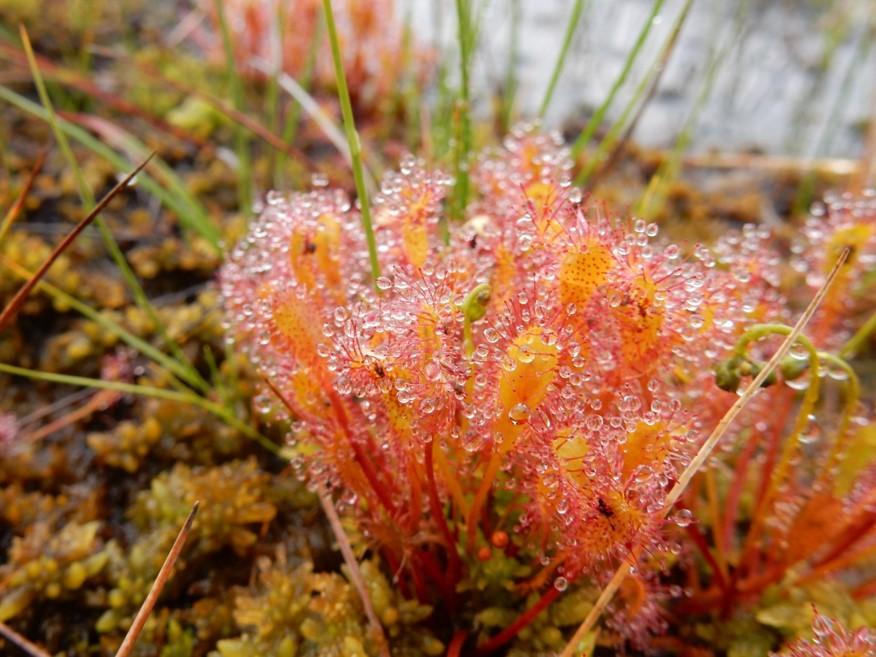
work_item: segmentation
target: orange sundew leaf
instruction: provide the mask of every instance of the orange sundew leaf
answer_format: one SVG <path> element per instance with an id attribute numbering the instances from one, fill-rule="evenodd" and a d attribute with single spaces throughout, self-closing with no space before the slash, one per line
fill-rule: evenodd
<path id="1" fill-rule="evenodd" d="M 401 223 L 402 242 L 408 261 L 415 267 L 419 268 L 424 265 L 429 254 L 429 241 L 431 234 L 427 222 L 430 216 L 430 208 L 435 202 L 433 195 L 428 191 L 404 190 L 403 195 L 409 203 L 409 207 L 399 219 Z"/>
<path id="2" fill-rule="evenodd" d="M 292 293 L 274 301 L 273 318 L 274 324 L 284 339 L 288 350 L 295 360 L 303 364 L 310 365 L 315 363 L 319 360 L 316 347 L 319 339 L 319 327 L 315 325 L 314 320 L 318 321 L 318 316 L 313 313 L 313 299 L 300 299 Z"/>
<path id="3" fill-rule="evenodd" d="M 664 310 L 656 303 L 656 285 L 646 277 L 635 281 L 619 306 L 612 310 L 619 326 L 621 360 L 624 368 L 638 369 L 647 362 L 659 343 L 662 349 L 668 347 L 661 339 L 661 331 L 664 321 Z"/>
<path id="4" fill-rule="evenodd" d="M 317 416 L 324 411 L 324 395 L 322 385 L 318 376 L 316 376 L 310 367 L 302 367 L 289 376 L 287 381 L 286 392 L 290 398 L 290 402 L 299 414 L 305 414 L 311 416 Z"/>
<path id="5" fill-rule="evenodd" d="M 648 516 L 639 508 L 627 500 L 621 491 L 609 491 L 596 499 L 597 512 L 588 526 L 588 531 L 581 536 L 581 553 L 593 559 L 615 554 L 619 546 L 628 546 L 633 544 L 648 521 Z"/>
<path id="6" fill-rule="evenodd" d="M 512 296 L 515 290 L 515 281 L 517 273 L 517 268 L 514 253 L 501 243 L 495 248 L 494 259 L 495 263 L 490 282 L 491 291 L 490 300 L 490 306 L 501 309 Z"/>
<path id="7" fill-rule="evenodd" d="M 634 617 L 637 613 L 648 600 L 649 592 L 646 582 L 639 576 L 629 576 L 621 586 L 618 596 L 624 602 L 625 614 L 629 617 Z"/>
<path id="8" fill-rule="evenodd" d="M 418 162 L 406 160 L 402 165 L 402 173 L 394 174 L 385 184 L 394 189 L 391 202 L 387 201 L 390 195 L 382 195 L 375 206 L 375 225 L 379 228 L 388 230 L 399 238 L 394 246 L 392 253 L 417 269 L 422 268 L 426 263 L 437 241 L 438 217 L 441 201 L 445 194 L 445 187 L 439 178 L 426 172 Z"/>
<path id="9" fill-rule="evenodd" d="M 673 438 L 678 434 L 668 428 L 664 422 L 657 422 L 651 426 L 640 421 L 633 432 L 628 434 L 622 450 L 623 454 L 623 473 L 624 477 L 630 476 L 637 466 L 662 463 L 668 454 Z"/>
<path id="10" fill-rule="evenodd" d="M 599 287 L 607 283 L 609 273 L 615 265 L 615 260 L 609 249 L 595 240 L 591 240 L 582 248 L 571 248 L 561 262 L 558 278 L 560 299 L 565 306 L 573 305 L 579 310 L 584 308 L 597 291 Z"/>
<path id="11" fill-rule="evenodd" d="M 339 305 L 344 303 L 342 279 L 338 255 L 341 249 L 341 224 L 337 217 L 324 212 L 317 220 L 317 229 L 312 231 L 297 230 L 292 233 L 289 243 L 289 258 L 295 278 L 310 292 L 314 292 L 318 283 L 324 284 L 327 290 L 333 292 Z"/>
<path id="12" fill-rule="evenodd" d="M 588 490 L 590 486 L 590 479 L 582 472 L 581 465 L 589 450 L 589 444 L 586 438 L 572 433 L 570 429 L 564 428 L 558 431 L 558 436 L 554 439 L 553 448 L 561 466 L 566 474 L 583 490 Z M 547 488 L 541 492 L 548 493 Z"/>
<path id="13" fill-rule="evenodd" d="M 664 507 L 666 514 L 676 504 L 696 474 L 707 460 L 732 423 L 758 391 L 765 380 L 778 366 L 820 306 L 835 280 L 848 255 L 848 251 L 844 249 L 835 263 L 830 273 L 795 325 L 793 329 L 767 363 L 748 385 L 743 393 L 720 420 L 692 460 L 678 478 L 675 484 L 666 497 Z M 591 630 L 630 572 L 631 564 L 629 560 L 625 560 L 617 569 L 609 582 L 605 586 L 588 614 L 561 653 L 559 657 L 571 657 L 581 639 Z M 633 551 L 634 556 L 638 551 L 637 546 Z"/>
<path id="14" fill-rule="evenodd" d="M 429 233 L 426 226 L 423 223 L 410 221 L 404 223 L 401 229 L 403 245 L 408 260 L 413 266 L 418 268 L 422 267 L 425 263 L 429 253 Z"/>
<path id="15" fill-rule="evenodd" d="M 534 325 L 518 335 L 508 348 L 506 354 L 509 366 L 502 370 L 498 382 L 498 401 L 500 409 L 494 431 L 503 437 L 502 449 L 506 451 L 512 447 L 532 412 L 539 406 L 546 396 L 548 387 L 557 376 L 559 350 L 552 338 L 552 334 L 547 330 Z"/>
<path id="16" fill-rule="evenodd" d="M 151 154 L 127 176 L 113 187 L 96 205 L 90 213 L 85 217 L 62 239 L 49 256 L 33 275 L 22 287 L 0 314 L 0 330 L 5 329 L 34 287 L 63 252 L 75 239 L 100 213 L 119 192 L 126 187 L 134 178 L 149 162 L 155 153 Z"/>

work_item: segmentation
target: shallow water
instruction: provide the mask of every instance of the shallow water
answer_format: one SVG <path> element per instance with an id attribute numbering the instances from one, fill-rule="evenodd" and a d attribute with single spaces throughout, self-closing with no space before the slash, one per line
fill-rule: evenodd
<path id="1" fill-rule="evenodd" d="M 635 135 L 637 141 L 654 146 L 671 146 L 690 118 L 715 53 L 720 54 L 713 86 L 698 115 L 693 118 L 692 151 L 756 149 L 775 154 L 809 157 L 854 157 L 862 153 L 866 122 L 876 104 L 876 50 L 866 38 L 867 24 L 876 13 L 874 0 L 840 3 L 793 0 L 696 0 L 654 98 L 642 116 Z M 553 125 L 584 121 L 608 93 L 652 8 L 652 0 L 589 0 L 546 120 Z M 475 89 L 500 86 L 506 76 L 514 4 L 519 5 L 518 110 L 530 115 L 537 111 L 552 70 L 573 4 L 572 0 L 488 0 L 480 16 L 481 46 L 476 62 Z M 660 51 L 684 0 L 668 0 L 656 20 L 645 46 L 607 116 L 615 119 Z M 453 1 L 410 0 L 414 26 L 422 38 L 442 45 L 445 53 L 455 54 L 456 19 Z M 821 69 L 832 28 L 843 36 L 825 68 Z M 843 13 L 830 6 L 843 4 Z"/>

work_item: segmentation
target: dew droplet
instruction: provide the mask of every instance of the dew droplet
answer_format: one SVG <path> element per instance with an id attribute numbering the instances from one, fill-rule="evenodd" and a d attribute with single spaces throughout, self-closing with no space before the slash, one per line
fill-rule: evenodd
<path id="1" fill-rule="evenodd" d="M 531 415 L 531 409 L 524 403 L 517 403 L 508 412 L 508 416 L 513 424 L 518 425 L 528 422 Z"/>

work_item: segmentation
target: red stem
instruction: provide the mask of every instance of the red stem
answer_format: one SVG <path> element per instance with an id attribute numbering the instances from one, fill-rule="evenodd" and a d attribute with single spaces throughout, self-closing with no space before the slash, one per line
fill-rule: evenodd
<path id="1" fill-rule="evenodd" d="M 556 587 L 551 586 L 539 599 L 534 605 L 525 611 L 507 627 L 498 634 L 478 646 L 475 651 L 478 656 L 487 655 L 501 647 L 511 640 L 523 629 L 527 626 L 562 593 Z"/>
<path id="2" fill-rule="evenodd" d="M 837 558 L 852 547 L 858 541 L 868 535 L 876 523 L 876 511 L 865 511 L 865 513 L 855 521 L 848 524 L 840 535 L 840 539 L 828 552 L 828 553 L 813 564 L 816 567 L 823 565 Z"/>
<path id="3" fill-rule="evenodd" d="M 749 466 L 758 443 L 752 436 L 747 442 L 740 455 L 734 469 L 734 476 L 725 501 L 726 514 L 724 518 L 723 528 L 715 530 L 723 532 L 724 545 L 729 546 L 733 543 L 734 530 L 739 510 L 739 503 Z"/>
<path id="4" fill-rule="evenodd" d="M 458 629 L 454 634 L 447 651 L 446 657 L 458 657 L 461 655 L 461 651 L 467 637 L 468 637 L 468 633 L 466 630 Z"/>
<path id="5" fill-rule="evenodd" d="M 425 446 L 424 462 L 427 475 L 429 499 L 431 511 L 445 540 L 448 560 L 448 569 L 445 587 L 449 594 L 447 601 L 449 609 L 455 608 L 455 592 L 460 573 L 460 562 L 456 547 L 456 542 L 445 518 L 438 494 L 434 470 L 433 453 L 434 445 L 431 439 Z"/>
<path id="6" fill-rule="evenodd" d="M 866 582 L 856 588 L 852 592 L 852 597 L 856 600 L 861 600 L 872 596 L 876 596 L 876 579 Z"/>
<path id="7" fill-rule="evenodd" d="M 713 572 L 715 583 L 721 590 L 726 590 L 727 586 L 727 582 L 721 569 L 715 558 L 710 550 L 705 537 L 696 525 L 691 524 L 686 527 L 686 532 L 699 550 L 709 565 Z"/>
<path id="8" fill-rule="evenodd" d="M 454 592 L 451 582 L 445 575 L 439 563 L 433 554 L 427 551 L 422 551 L 416 554 L 423 570 L 441 591 L 442 597 L 447 600 L 449 605 Z"/>
<path id="9" fill-rule="evenodd" d="M 407 568 L 411 575 L 412 580 L 417 598 L 420 602 L 425 604 L 429 599 L 424 581 L 421 576 L 420 570 L 418 568 L 418 564 L 414 563 L 410 563 Z"/>
<path id="10" fill-rule="evenodd" d="M 354 457 L 381 503 L 393 518 L 396 514 L 396 508 L 392 501 L 392 497 L 390 493 L 379 479 L 373 465 L 355 439 L 351 430 L 344 406 L 337 394 L 330 387 L 325 386 L 330 401 L 336 416 L 343 430 L 347 437 L 354 454 Z"/>

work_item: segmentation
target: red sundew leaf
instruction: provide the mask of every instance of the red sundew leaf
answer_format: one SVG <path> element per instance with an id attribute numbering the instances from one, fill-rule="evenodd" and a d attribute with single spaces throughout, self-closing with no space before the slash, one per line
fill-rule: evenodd
<path id="1" fill-rule="evenodd" d="M 760 389 L 761 385 L 775 369 L 788 352 L 823 301 L 849 255 L 849 249 L 844 249 L 836 261 L 830 273 L 795 325 L 792 331 L 767 363 L 721 420 L 667 495 L 664 506 L 664 513 L 668 513 L 684 492 L 692 479 L 706 461 L 726 431 L 748 402 Z M 625 560 L 618 568 L 609 582 L 603 589 L 591 610 L 562 652 L 560 657 L 572 657 L 578 644 L 595 625 L 597 621 L 629 573 L 631 565 L 630 560 Z M 633 555 L 639 551 L 634 549 Z"/>

